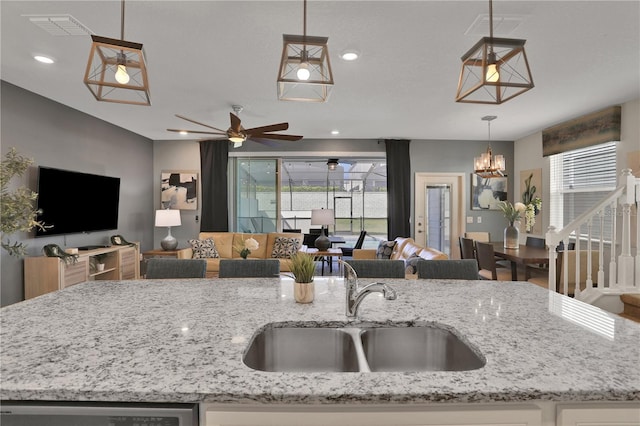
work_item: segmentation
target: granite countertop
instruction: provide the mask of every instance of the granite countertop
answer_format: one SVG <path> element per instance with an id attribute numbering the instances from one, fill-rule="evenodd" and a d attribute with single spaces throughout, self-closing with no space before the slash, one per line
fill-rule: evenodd
<path id="1" fill-rule="evenodd" d="M 268 323 L 286 321 L 349 322 L 345 316 L 344 285 L 341 279 L 317 278 L 315 302 L 306 306 L 294 302 L 292 281 L 288 278 L 259 279 L 91 281 L 1 309 L 0 399 L 9 400 L 47 400 L 317 404 L 339 404 L 525 401 L 617 401 L 640 400 L 640 324 L 524 282 L 397 280 L 384 280 L 396 288 L 399 298 L 390 302 L 377 295 L 368 296 L 361 306 L 361 318 L 354 322 L 410 321 L 445 324 L 454 328 L 486 357 L 486 367 L 469 371 L 404 373 L 278 373 L 255 371 L 244 365 L 240 359 L 254 332 Z"/>

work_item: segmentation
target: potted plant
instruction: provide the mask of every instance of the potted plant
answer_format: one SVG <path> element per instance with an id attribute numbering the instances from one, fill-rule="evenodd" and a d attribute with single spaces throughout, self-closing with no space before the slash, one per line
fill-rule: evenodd
<path id="1" fill-rule="evenodd" d="M 314 285 L 313 280 L 315 273 L 315 260 L 314 256 L 302 252 L 298 252 L 290 257 L 290 269 L 294 279 L 294 297 L 297 303 L 311 303 L 314 298 Z"/>
<path id="2" fill-rule="evenodd" d="M 98 254 L 91 256 L 91 265 L 94 272 L 100 272 L 104 271 L 105 267 L 105 261 L 109 255 L 108 253 L 100 253 L 102 254 Z"/>

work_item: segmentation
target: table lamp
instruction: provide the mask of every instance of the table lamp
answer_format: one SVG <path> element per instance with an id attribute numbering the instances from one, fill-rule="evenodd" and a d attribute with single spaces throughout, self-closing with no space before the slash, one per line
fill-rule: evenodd
<path id="1" fill-rule="evenodd" d="M 168 233 L 166 237 L 161 242 L 161 247 L 165 250 L 175 250 L 178 245 L 177 239 L 171 235 L 171 226 L 180 226 L 181 222 L 180 211 L 178 210 L 164 209 L 166 210 L 157 210 L 155 217 L 155 227 L 167 227 Z"/>
<path id="2" fill-rule="evenodd" d="M 324 232 L 324 227 L 330 225 L 334 223 L 334 209 L 312 209 L 311 214 L 311 225 L 321 225 L 321 232 L 320 236 L 316 239 L 314 244 L 317 249 L 321 251 L 325 251 L 331 246 L 331 242 Z"/>

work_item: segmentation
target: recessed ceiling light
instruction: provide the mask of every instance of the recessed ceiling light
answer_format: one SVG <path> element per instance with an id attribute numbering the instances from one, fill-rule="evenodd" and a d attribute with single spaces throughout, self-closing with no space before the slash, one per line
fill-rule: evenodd
<path id="1" fill-rule="evenodd" d="M 189 133 L 186 131 L 180 131 L 179 134 L 182 135 L 186 135 Z"/>
<path id="2" fill-rule="evenodd" d="M 35 54 L 34 59 L 42 63 L 49 64 L 53 64 L 54 62 L 54 60 L 48 57 L 40 55 L 36 55 Z"/>
<path id="3" fill-rule="evenodd" d="M 345 50 L 340 56 L 341 58 L 346 61 L 354 61 L 359 58 L 359 54 L 357 51 L 353 50 Z"/>
<path id="4" fill-rule="evenodd" d="M 333 135 L 337 135 L 341 132 L 338 130 L 332 130 L 331 133 Z"/>

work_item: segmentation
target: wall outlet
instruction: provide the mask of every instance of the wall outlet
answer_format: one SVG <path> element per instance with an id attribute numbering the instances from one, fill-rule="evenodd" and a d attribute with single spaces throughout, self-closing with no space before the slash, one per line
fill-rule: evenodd
<path id="1" fill-rule="evenodd" d="M 466 219 L 466 223 L 469 224 L 473 224 L 473 217 L 469 216 L 467 216 Z"/>
<path id="2" fill-rule="evenodd" d="M 478 224 L 482 223 L 482 217 L 480 216 L 477 217 L 477 222 Z"/>

